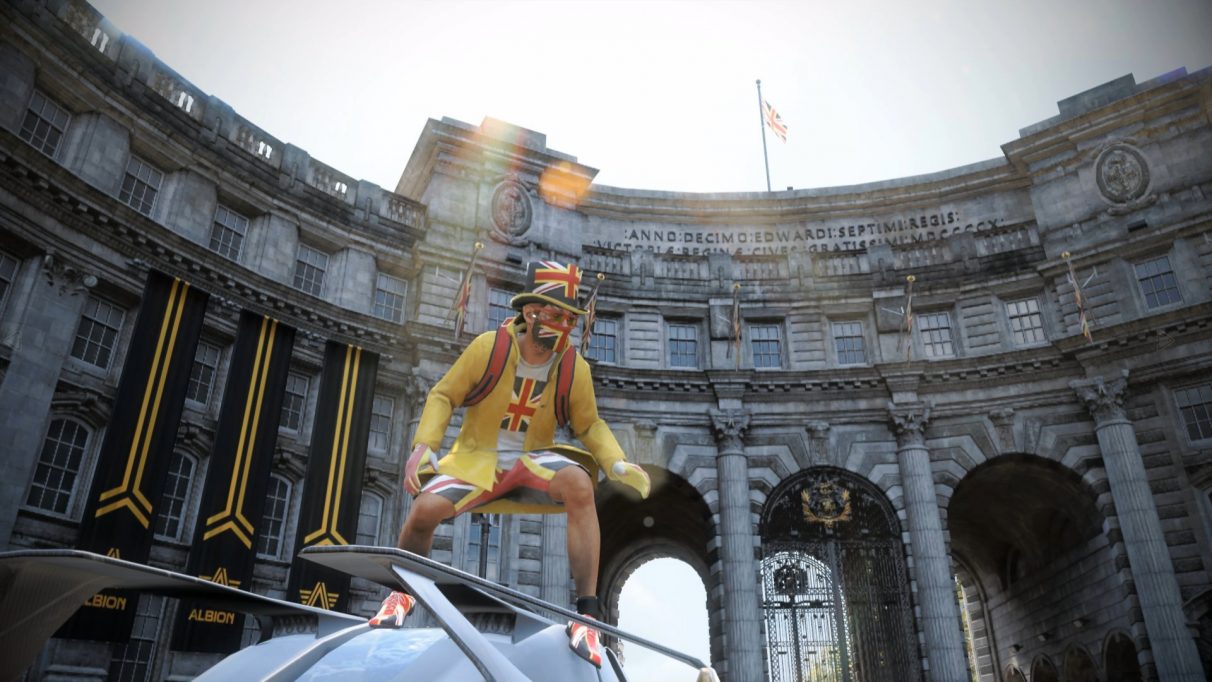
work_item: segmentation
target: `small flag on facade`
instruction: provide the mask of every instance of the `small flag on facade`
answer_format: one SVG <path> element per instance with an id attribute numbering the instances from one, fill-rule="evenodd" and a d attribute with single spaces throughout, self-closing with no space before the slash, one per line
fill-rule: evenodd
<path id="1" fill-rule="evenodd" d="M 729 349 L 729 353 L 735 352 L 735 368 L 739 370 L 741 351 L 741 326 L 740 293 L 741 286 L 738 282 L 733 284 L 733 294 L 731 324 L 732 325 L 731 342 Z"/>
<path id="2" fill-rule="evenodd" d="M 762 106 L 765 123 L 783 142 L 787 142 L 788 128 L 777 111 L 767 101 L 763 99 Z"/>
<path id="3" fill-rule="evenodd" d="M 465 324 L 469 305 L 472 277 L 479 252 L 483 247 L 483 242 L 477 241 L 474 243 L 472 256 L 461 282 L 460 288 L 455 298 L 451 311 L 455 316 L 455 339 L 461 338 Z"/>
<path id="4" fill-rule="evenodd" d="M 1066 251 L 1061 254 L 1067 265 L 1068 272 L 1067 277 L 1069 282 L 1073 289 L 1074 300 L 1077 308 L 1079 319 L 1079 324 L 1082 335 L 1086 338 L 1087 342 L 1093 342 L 1089 317 L 1086 309 L 1084 297 L 1081 289 L 1082 285 L 1078 281 L 1071 260 L 1071 255 L 1069 251 Z M 1086 281 L 1086 285 L 1092 280 L 1097 273 L 1096 269 Z"/>
<path id="5" fill-rule="evenodd" d="M 912 338 L 913 316 L 912 310 L 913 288 L 913 284 L 916 279 L 914 275 L 908 275 L 906 278 L 906 300 L 903 312 L 900 340 L 897 345 L 903 347 L 907 344 L 908 351 L 907 358 L 912 360 L 913 349 Z"/>
<path id="6" fill-rule="evenodd" d="M 597 281 L 592 291 L 586 307 L 587 313 L 585 319 L 585 324 L 580 347 L 581 354 L 585 355 L 588 351 L 596 318 L 596 310 L 598 290 L 605 277 L 604 273 L 597 273 L 596 277 Z"/>

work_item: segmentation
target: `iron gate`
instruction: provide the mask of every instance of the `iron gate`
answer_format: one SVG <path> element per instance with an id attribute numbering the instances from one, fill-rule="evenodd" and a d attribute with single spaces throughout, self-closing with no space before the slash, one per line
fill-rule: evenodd
<path id="1" fill-rule="evenodd" d="M 766 630 L 766 665 L 772 682 L 899 682 L 917 679 L 915 635 L 908 596 L 908 585 L 898 525 L 885 498 L 869 484 L 841 471 L 815 469 L 783 482 L 774 492 L 763 513 L 762 596 Z"/>

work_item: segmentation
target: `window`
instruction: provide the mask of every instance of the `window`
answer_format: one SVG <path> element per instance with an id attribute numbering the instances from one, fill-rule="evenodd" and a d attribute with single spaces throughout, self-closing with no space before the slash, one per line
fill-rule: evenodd
<path id="1" fill-rule="evenodd" d="M 669 347 L 669 366 L 674 367 L 683 367 L 694 368 L 698 366 L 697 336 L 697 326 L 685 324 L 670 324 L 668 329 Z"/>
<path id="2" fill-rule="evenodd" d="M 401 279 L 381 273 L 378 276 L 375 294 L 373 314 L 380 318 L 397 323 L 402 321 L 407 287 L 407 283 Z"/>
<path id="3" fill-rule="evenodd" d="M 1175 395 L 1189 438 L 1193 441 L 1212 438 L 1212 384 L 1203 384 L 1196 386 L 1176 390 Z"/>
<path id="4" fill-rule="evenodd" d="M 19 137 L 44 154 L 53 157 L 61 140 L 71 116 L 60 106 L 38 91 L 34 91 L 19 133 Z"/>
<path id="5" fill-rule="evenodd" d="M 388 397 L 377 395 L 373 398 L 370 426 L 369 442 L 368 446 L 370 450 L 378 452 L 385 452 L 389 450 L 392 421 L 394 410 L 394 400 Z"/>
<path id="6" fill-rule="evenodd" d="M 373 546 L 378 544 L 378 538 L 381 520 L 383 501 L 378 495 L 364 493 L 359 513 L 358 527 L 355 544 Z"/>
<path id="7" fill-rule="evenodd" d="M 618 324 L 617 320 L 608 318 L 597 318 L 594 323 L 589 345 L 586 356 L 596 361 L 613 364 L 617 362 L 617 346 Z"/>
<path id="8" fill-rule="evenodd" d="M 319 297 L 323 292 L 324 277 L 328 262 L 328 254 L 301 243 L 298 250 L 294 281 L 294 287 L 300 290 Z"/>
<path id="9" fill-rule="evenodd" d="M 925 313 L 917 315 L 918 328 L 925 356 L 930 357 L 948 357 L 954 355 L 950 320 L 948 312 L 940 312 L 936 313 Z"/>
<path id="10" fill-rule="evenodd" d="M 0 313 L 3 312 L 7 299 L 7 295 L 11 288 L 16 278 L 18 267 L 18 261 L 14 258 L 0 251 Z"/>
<path id="11" fill-rule="evenodd" d="M 220 350 L 217 346 L 204 342 L 199 342 L 187 387 L 186 398 L 202 405 L 206 405 L 213 390 L 220 357 Z"/>
<path id="12" fill-rule="evenodd" d="M 832 322 L 832 330 L 838 361 L 840 365 L 855 364 L 862 364 L 866 362 L 862 321 Z"/>
<path id="13" fill-rule="evenodd" d="M 755 324 L 750 326 L 750 340 L 754 368 L 777 368 L 782 366 L 779 326 L 775 324 Z"/>
<path id="14" fill-rule="evenodd" d="M 292 372 L 288 374 L 282 411 L 280 426 L 297 431 L 301 429 L 309 384 L 309 377 Z"/>
<path id="15" fill-rule="evenodd" d="M 1006 302 L 1006 308 L 1012 334 L 1015 345 L 1027 345 L 1039 343 L 1046 341 L 1037 299 L 1032 298 Z"/>
<path id="16" fill-rule="evenodd" d="M 119 200 L 129 205 L 145 215 L 150 215 L 163 180 L 163 173 L 137 157 L 132 155 L 129 160 L 126 172 L 119 195 Z"/>
<path id="17" fill-rule="evenodd" d="M 151 664 L 154 657 L 162 613 L 164 600 L 162 596 L 145 594 L 138 597 L 138 604 L 129 641 L 124 644 L 118 644 L 114 646 L 107 679 L 116 682 L 143 682 L 151 678 Z"/>
<path id="18" fill-rule="evenodd" d="M 89 296 L 83 310 L 71 353 L 72 356 L 102 369 L 108 369 L 124 317 L 124 311 L 116 306 L 93 296 Z"/>
<path id="19" fill-rule="evenodd" d="M 238 261 L 243 241 L 246 235 L 248 223 L 247 218 L 222 205 L 217 205 L 211 232 L 210 243 L 210 248 L 221 255 L 234 261 Z"/>
<path id="20" fill-rule="evenodd" d="M 189 499 L 190 489 L 196 467 L 193 458 L 188 455 L 178 452 L 171 463 L 156 520 L 155 535 L 169 540 L 180 540 L 184 515 Z"/>
<path id="21" fill-rule="evenodd" d="M 1145 296 L 1147 307 L 1151 309 L 1182 301 L 1175 276 L 1167 256 L 1164 256 L 1136 264 L 1135 270 L 1142 292 Z"/>
<path id="22" fill-rule="evenodd" d="M 500 538 L 500 514 L 486 514 L 472 513 L 468 529 L 467 552 L 465 562 L 469 571 L 488 580 L 495 581 L 499 580 Z M 485 534 L 487 534 L 487 550 L 481 557 L 481 547 Z"/>
<path id="23" fill-rule="evenodd" d="M 279 560 L 284 543 L 287 517 L 289 507 L 291 487 L 287 480 L 275 474 L 271 474 L 266 493 L 266 503 L 260 531 L 257 538 L 257 556 Z"/>
<path id="24" fill-rule="evenodd" d="M 504 324 L 506 320 L 513 318 L 517 314 L 510 304 L 513 297 L 511 292 L 495 288 L 489 288 L 488 325 L 487 330 L 493 330 Z"/>
<path id="25" fill-rule="evenodd" d="M 67 514 L 82 463 L 90 432 L 84 425 L 72 419 L 61 418 L 51 421 L 29 490 L 26 505 L 60 514 Z"/>

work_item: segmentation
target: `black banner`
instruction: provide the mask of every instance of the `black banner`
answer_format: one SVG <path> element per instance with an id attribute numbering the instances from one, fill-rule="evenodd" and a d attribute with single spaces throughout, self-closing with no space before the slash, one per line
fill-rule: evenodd
<path id="1" fill-rule="evenodd" d="M 80 529 L 78 548 L 130 561 L 145 563 L 151 550 L 156 503 L 160 499 L 172 453 L 209 295 L 185 282 L 151 270 L 126 355 L 113 410 L 100 451 Z M 85 600 L 84 607 L 61 629 L 59 636 L 108 641 L 127 641 L 137 606 L 137 594 L 107 590 Z"/>
<path id="2" fill-rule="evenodd" d="M 245 311 L 241 316 L 208 469 L 186 572 L 216 583 L 249 590 L 255 561 L 255 543 L 265 504 L 295 331 L 273 319 Z M 171 648 L 179 650 L 219 653 L 232 653 L 240 646 L 244 614 L 195 600 L 181 600 Z"/>
<path id="3" fill-rule="evenodd" d="M 379 356 L 359 348 L 329 341 L 326 348 L 324 368 L 312 436 L 295 546 L 295 555 L 305 547 L 316 545 L 347 545 L 356 535 L 368 435 Z M 309 562 L 296 560 L 291 569 L 286 599 L 321 608 L 341 610 L 347 609 L 349 575 Z"/>

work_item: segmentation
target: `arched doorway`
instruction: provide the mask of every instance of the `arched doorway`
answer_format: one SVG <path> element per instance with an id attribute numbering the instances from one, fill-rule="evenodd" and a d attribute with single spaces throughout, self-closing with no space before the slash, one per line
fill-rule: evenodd
<path id="1" fill-rule="evenodd" d="M 1058 677 L 1055 667 L 1047 657 L 1040 657 L 1033 663 L 1031 676 L 1032 682 L 1058 682 Z"/>
<path id="2" fill-rule="evenodd" d="M 1141 682 L 1142 678 L 1135 646 L 1130 638 L 1122 632 L 1118 632 L 1108 638 L 1105 648 L 1105 666 L 1107 682 Z"/>
<path id="3" fill-rule="evenodd" d="M 1085 650 L 1076 647 L 1070 649 L 1066 654 L 1064 664 L 1064 678 L 1066 682 L 1098 682 L 1098 676 L 1094 663 L 1090 656 Z"/>
<path id="4" fill-rule="evenodd" d="M 597 504 L 601 533 L 601 549 L 599 591 L 605 619 L 617 624 L 619 615 L 619 600 L 623 586 L 634 571 L 651 560 L 666 557 L 683 561 L 693 569 L 710 592 L 708 545 L 715 533 L 710 510 L 698 491 L 680 476 L 661 468 L 644 466 L 652 481 L 652 491 L 647 499 L 641 500 L 635 491 L 616 484 L 605 484 L 598 489 Z M 719 608 L 708 603 L 709 623 L 713 647 L 720 637 Z M 722 658 L 723 652 L 712 649 L 712 659 Z"/>
<path id="5" fill-rule="evenodd" d="M 763 556 L 761 564 L 762 597 L 766 628 L 766 661 L 769 678 L 774 682 L 804 681 L 827 682 L 912 680 L 921 677 L 915 666 L 917 655 L 900 526 L 887 498 L 873 484 L 841 469 L 822 467 L 803 471 L 778 484 L 764 508 L 761 521 Z"/>

